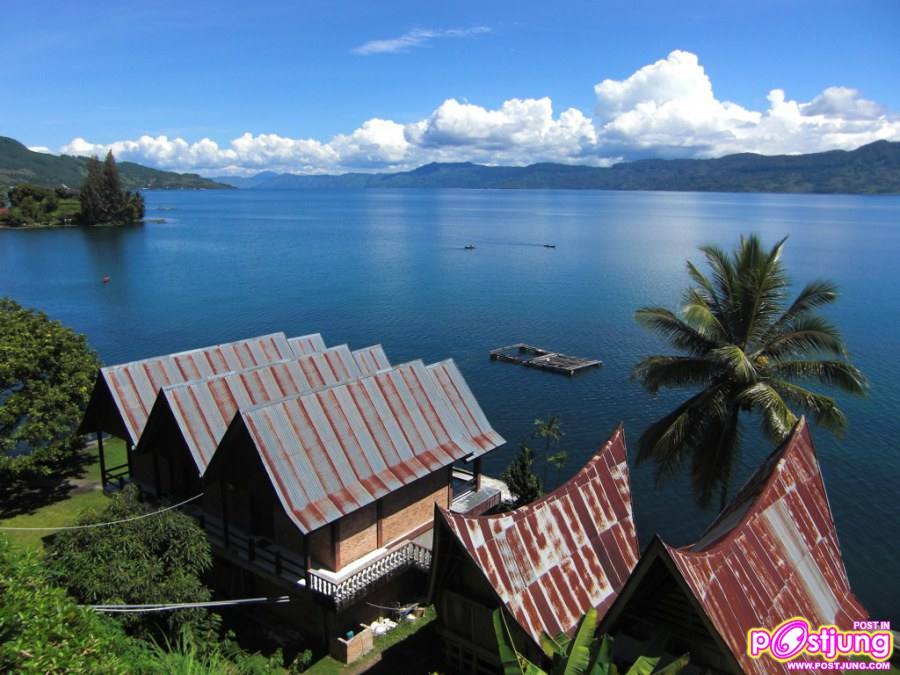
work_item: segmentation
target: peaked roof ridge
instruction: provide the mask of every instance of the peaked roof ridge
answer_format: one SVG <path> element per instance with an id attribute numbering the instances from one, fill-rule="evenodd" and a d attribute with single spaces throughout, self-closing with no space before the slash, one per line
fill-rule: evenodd
<path id="1" fill-rule="evenodd" d="M 311 396 L 316 396 L 326 391 L 336 389 L 367 380 L 383 376 L 393 372 L 409 368 L 414 368 L 418 363 L 424 368 L 424 364 L 421 359 L 415 359 L 404 363 L 393 365 L 390 367 L 374 373 L 364 374 L 349 381 L 336 383 L 307 392 L 278 398 L 252 406 L 240 409 L 237 413 L 242 416 L 258 412 L 262 409 L 272 406 L 277 406 L 291 401 L 305 398 Z"/>
<path id="2" fill-rule="evenodd" d="M 184 350 L 176 352 L 161 354 L 116 364 L 101 367 L 100 370 L 105 373 L 124 368 L 162 359 L 181 357 L 211 350 L 217 349 L 255 340 L 282 337 L 286 340 L 288 339 L 283 331 L 277 331 L 271 333 L 243 338 L 229 342 L 219 343 Z"/>
<path id="3" fill-rule="evenodd" d="M 730 502 L 715 518 L 695 542 L 681 547 L 675 547 L 663 542 L 667 549 L 675 550 L 684 555 L 701 555 L 710 553 L 722 546 L 726 545 L 738 535 L 747 522 L 762 510 L 767 502 L 766 496 L 772 492 L 789 455 L 808 449 L 817 471 L 821 489 L 827 505 L 827 509 L 832 528 L 835 528 L 833 519 L 818 461 L 805 416 L 801 416 L 788 436 L 769 455 L 744 483 Z"/>
<path id="4" fill-rule="evenodd" d="M 468 520 L 482 520 L 487 521 L 503 519 L 518 520 L 527 517 L 539 508 L 562 497 L 570 488 L 583 484 L 592 478 L 590 474 L 608 453 L 613 454 L 612 458 L 615 464 L 619 464 L 627 459 L 627 451 L 624 439 L 624 426 L 621 421 L 607 440 L 587 461 L 579 471 L 551 491 L 532 502 L 510 511 L 493 514 L 473 516 L 454 513 L 438 505 L 438 509 L 450 517 L 461 521 Z M 621 457 L 614 454 L 621 448 Z"/>

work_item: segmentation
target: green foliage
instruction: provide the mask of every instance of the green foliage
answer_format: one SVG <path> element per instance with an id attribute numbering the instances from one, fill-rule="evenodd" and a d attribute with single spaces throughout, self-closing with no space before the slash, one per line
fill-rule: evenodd
<path id="1" fill-rule="evenodd" d="M 140 657 L 141 646 L 123 633 L 119 625 L 79 606 L 62 589 L 53 585 L 35 552 L 15 549 L 0 536 L 0 672 L 37 673 L 118 673 L 133 672 L 134 661 Z"/>
<path id="2" fill-rule="evenodd" d="M 61 223 L 69 214 L 70 200 L 63 200 L 55 190 L 26 183 L 22 183 L 14 187 L 9 193 L 10 208 L 8 213 L 0 217 L 2 224 L 13 226 L 20 226 L 34 224 L 54 224 Z"/>
<path id="3" fill-rule="evenodd" d="M 46 544 L 46 562 L 55 579 L 83 604 L 132 604 L 202 602 L 210 599 L 211 593 L 201 580 L 201 576 L 212 564 L 211 552 L 205 535 L 192 519 L 175 509 L 135 521 L 118 525 L 61 532 Z M 184 627 L 191 626 L 195 637 L 202 637 L 216 627 L 204 608 L 151 613 L 128 613 L 116 615 L 130 634 L 146 638 L 177 639 Z M 138 500 L 137 490 L 132 485 L 113 497 L 107 508 L 85 515 L 79 524 L 120 520 L 147 513 L 147 507 Z"/>
<path id="4" fill-rule="evenodd" d="M 135 223 L 144 218 L 144 200 L 140 194 L 123 191 L 117 165 L 111 151 L 103 162 L 103 166 L 95 156 L 88 161 L 88 173 L 80 192 L 81 220 L 83 224 L 102 224 L 106 223 L 122 225 Z"/>
<path id="5" fill-rule="evenodd" d="M 562 430 L 560 415 L 548 415 L 546 419 L 535 419 L 533 423 L 535 428 L 534 434 L 535 438 L 544 440 L 544 452 L 543 457 L 544 469 L 542 482 L 544 486 L 548 485 L 548 466 L 553 465 L 557 470 L 557 484 L 559 480 L 559 473 L 567 459 L 567 453 L 563 450 L 551 455 L 551 448 L 558 448 L 561 440 L 565 434 Z"/>
<path id="6" fill-rule="evenodd" d="M 528 504 L 543 495 L 543 490 L 540 478 L 535 473 L 533 468 L 534 460 L 534 453 L 531 447 L 524 441 L 520 443 L 519 453 L 501 475 L 501 479 L 506 483 L 515 499 L 514 506 L 518 507 Z"/>
<path id="7" fill-rule="evenodd" d="M 7 474 L 28 470 L 45 472 L 48 463 L 70 454 L 82 445 L 82 439 L 75 434 L 83 410 L 88 401 L 99 361 L 84 337 L 38 311 L 23 308 L 9 298 L 0 298 L 0 472 Z"/>
<path id="8" fill-rule="evenodd" d="M 545 671 L 516 650 L 502 609 L 495 610 L 492 616 L 495 634 L 504 675 L 618 675 L 619 671 L 613 660 L 613 638 L 608 635 L 596 637 L 597 611 L 592 607 L 582 618 L 577 627 L 573 639 L 562 633 L 554 639 L 544 633 L 541 637 L 541 647 L 550 665 L 549 671 Z M 625 675 L 677 675 L 689 664 L 689 656 L 685 654 L 659 669 L 660 656 L 640 656 L 629 668 Z"/>
<path id="9" fill-rule="evenodd" d="M 739 447 L 741 411 L 756 414 L 765 433 L 776 443 L 785 439 L 798 419 L 794 409 L 810 416 L 821 426 L 840 435 L 848 422 L 833 398 L 800 385 L 813 383 L 862 396 L 868 387 L 864 375 L 851 364 L 839 330 L 817 314 L 816 310 L 837 300 L 837 286 L 821 279 L 807 284 L 792 302 L 788 302 L 788 280 L 780 259 L 785 239 L 766 252 L 757 236 L 743 237 L 732 255 L 712 246 L 701 247 L 711 272 L 709 277 L 689 261 L 688 273 L 694 285 L 684 291 L 680 315 L 661 307 L 645 307 L 635 312 L 637 322 L 669 342 L 681 354 L 673 356 L 649 356 L 636 365 L 632 374 L 653 394 L 661 388 L 686 387 L 697 393 L 674 410 L 651 425 L 639 439 L 638 462 L 654 460 L 658 479 L 669 477 L 690 461 L 694 488 L 700 505 L 708 505 L 717 489 L 724 508 L 732 469 Z"/>
<path id="10" fill-rule="evenodd" d="M 0 136 L 0 189 L 22 183 L 29 183 L 53 188 L 63 185 L 74 187 L 82 184 L 86 176 L 88 160 L 84 157 L 59 156 L 31 151 L 13 139 Z M 182 174 L 153 169 L 130 162 L 122 162 L 119 167 L 124 190 L 134 190 L 142 188 L 163 189 L 228 189 L 228 186 L 206 179 L 196 174 Z"/>

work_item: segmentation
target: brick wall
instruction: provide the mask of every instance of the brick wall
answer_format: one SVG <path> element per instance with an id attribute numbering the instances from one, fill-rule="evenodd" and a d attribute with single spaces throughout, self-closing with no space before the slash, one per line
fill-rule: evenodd
<path id="1" fill-rule="evenodd" d="M 433 520 L 435 501 L 444 507 L 449 507 L 449 477 L 450 467 L 433 473 L 410 484 L 401 489 L 386 496 L 382 499 L 383 537 L 383 544 L 387 545 L 409 531 Z"/>
<path id="2" fill-rule="evenodd" d="M 341 566 L 345 566 L 377 548 L 377 529 L 376 504 L 372 503 L 342 518 L 339 522 L 339 557 Z"/>

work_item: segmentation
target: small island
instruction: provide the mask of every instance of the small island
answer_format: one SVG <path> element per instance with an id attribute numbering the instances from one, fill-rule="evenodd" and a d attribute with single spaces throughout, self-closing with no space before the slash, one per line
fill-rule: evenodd
<path id="1" fill-rule="evenodd" d="M 110 150 L 102 164 L 97 157 L 90 158 L 87 167 L 87 176 L 81 188 L 77 191 L 64 185 L 56 188 L 49 188 L 27 183 L 17 185 L 9 191 L 7 198 L 0 195 L 0 226 L 20 228 L 31 227 L 58 227 L 104 225 L 132 225 L 143 221 L 145 211 L 144 198 L 139 192 L 124 191 L 115 158 Z M 9 207 L 4 206 L 8 197 Z"/>

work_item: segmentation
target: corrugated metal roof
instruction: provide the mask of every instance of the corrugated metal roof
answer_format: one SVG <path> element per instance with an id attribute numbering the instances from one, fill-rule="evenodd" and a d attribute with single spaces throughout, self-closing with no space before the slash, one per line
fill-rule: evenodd
<path id="1" fill-rule="evenodd" d="M 288 338 L 288 341 L 293 351 L 294 355 L 298 357 L 322 351 L 326 349 L 325 343 L 320 333 L 315 333 L 307 335 Z"/>
<path id="2" fill-rule="evenodd" d="M 303 532 L 309 532 L 354 511 L 403 486 L 459 460 L 482 453 L 485 449 L 475 441 L 429 371 L 420 360 L 313 393 L 242 411 L 234 423 L 245 427 L 258 452 L 286 512 Z M 504 440 L 496 436 L 499 445 Z"/>
<path id="3" fill-rule="evenodd" d="M 789 672 L 785 665 L 767 657 L 752 659 L 746 654 L 747 630 L 756 627 L 773 628 L 795 615 L 805 617 L 813 626 L 830 625 L 851 628 L 853 620 L 865 620 L 868 614 L 851 590 L 824 484 L 806 421 L 801 419 L 790 437 L 751 478 L 697 543 L 683 548 L 664 547 L 701 607 L 744 671 L 750 673 Z"/>
<path id="4" fill-rule="evenodd" d="M 392 367 L 381 345 L 379 344 L 352 351 L 353 355 L 356 360 L 357 364 L 364 375 L 374 374 L 380 370 L 386 369 Z"/>
<path id="5" fill-rule="evenodd" d="M 331 386 L 358 378 L 361 373 L 347 345 L 341 345 L 292 360 L 164 388 L 162 393 L 202 476 L 229 424 L 238 410 Z M 153 412 L 147 425 L 152 424 Z"/>
<path id="6" fill-rule="evenodd" d="M 621 425 L 601 449 L 574 477 L 540 500 L 509 513 L 488 516 L 468 517 L 440 509 L 441 516 L 484 575 L 510 613 L 529 636 L 538 644 L 542 633 L 554 636 L 572 631 L 588 608 L 595 607 L 602 616 L 621 589 L 638 560 L 639 552 L 633 518 L 624 433 Z"/>
<path id="7" fill-rule="evenodd" d="M 464 378 L 452 359 L 448 359 L 428 366 L 437 383 L 459 416 L 472 438 L 482 449 L 476 456 L 492 449 L 505 442 L 492 428 Z"/>
<path id="8" fill-rule="evenodd" d="M 253 367 L 293 358 L 293 352 L 284 333 L 280 332 L 238 341 L 101 368 L 100 375 L 106 383 L 132 442 L 136 443 L 139 439 L 159 390 L 166 386 L 207 378 L 214 375 Z"/>

